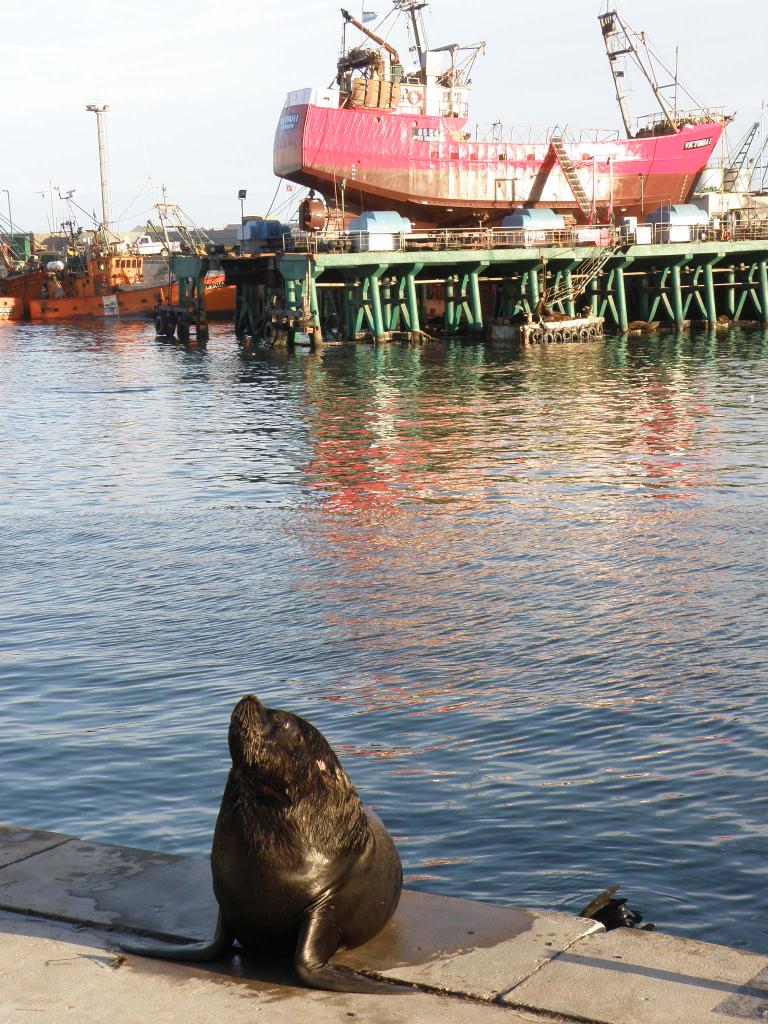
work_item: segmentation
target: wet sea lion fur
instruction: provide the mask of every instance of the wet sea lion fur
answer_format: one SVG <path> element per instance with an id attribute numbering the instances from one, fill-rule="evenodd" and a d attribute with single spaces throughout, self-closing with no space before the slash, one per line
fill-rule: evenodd
<path id="1" fill-rule="evenodd" d="M 232 763 L 214 833 L 211 857 L 214 892 L 220 907 L 215 937 L 207 944 L 159 945 L 122 944 L 124 950 L 146 956 L 190 962 L 210 961 L 229 951 L 237 940 L 245 949 L 292 957 L 298 975 L 307 985 L 322 989 L 351 992 L 396 992 L 409 991 L 389 982 L 375 980 L 328 962 L 338 949 L 360 946 L 378 933 L 396 912 L 402 885 L 402 867 L 395 845 L 380 820 L 366 809 L 330 745 L 313 725 L 292 713 L 266 708 L 253 694 L 240 699 L 231 716 L 229 742 Z"/>

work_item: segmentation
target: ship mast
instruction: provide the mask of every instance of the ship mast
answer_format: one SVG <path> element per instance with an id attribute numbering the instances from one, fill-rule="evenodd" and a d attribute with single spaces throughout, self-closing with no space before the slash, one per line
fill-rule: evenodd
<path id="1" fill-rule="evenodd" d="M 419 66 L 423 69 L 425 65 L 425 59 L 428 48 L 425 28 L 421 11 L 429 4 L 424 0 L 394 0 L 394 5 L 396 9 L 409 14 L 413 31 Z"/>
<path id="2" fill-rule="evenodd" d="M 644 33 L 636 33 L 630 28 L 617 11 L 612 10 L 598 16 L 606 51 L 615 85 L 617 98 L 628 139 L 634 137 L 626 102 L 626 94 L 623 87 L 625 72 L 621 58 L 629 57 L 639 69 L 649 84 L 669 126 L 676 134 L 680 129 L 676 107 L 671 106 L 662 91 L 655 74 L 653 60 L 664 67 L 661 61 L 650 51 Z M 647 56 L 646 61 L 641 54 L 638 43 L 644 48 Z M 677 75 L 675 74 L 675 97 L 677 94 Z"/>
<path id="3" fill-rule="evenodd" d="M 86 110 L 96 115 L 99 158 L 100 181 L 102 209 L 102 221 L 100 227 L 102 238 L 105 244 L 108 244 L 109 224 L 108 183 L 106 157 L 106 139 L 104 123 L 104 115 L 110 107 L 91 104 L 86 106 Z"/>

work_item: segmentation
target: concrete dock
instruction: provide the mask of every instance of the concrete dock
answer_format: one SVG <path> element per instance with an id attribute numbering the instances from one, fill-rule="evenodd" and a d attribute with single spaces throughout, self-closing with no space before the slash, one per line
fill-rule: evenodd
<path id="1" fill-rule="evenodd" d="M 216 917 L 208 860 L 91 843 L 60 834 L 0 825 L 0 1024 L 25 1021 L 130 1024 L 141 1022 L 297 1022 L 312 1016 L 313 1024 L 346 1021 L 384 1022 L 551 1024 L 570 1020 L 598 1024 L 710 1024 L 768 1020 L 768 957 L 655 932 L 622 929 L 608 933 L 598 923 L 564 914 L 502 907 L 405 891 L 395 918 L 379 936 L 361 949 L 339 953 L 333 962 L 415 986 L 412 995 L 372 996 L 319 992 L 301 988 L 289 965 L 239 955 L 199 967 L 156 961 L 116 952 L 116 944 L 126 935 L 195 940 L 211 937 Z"/>

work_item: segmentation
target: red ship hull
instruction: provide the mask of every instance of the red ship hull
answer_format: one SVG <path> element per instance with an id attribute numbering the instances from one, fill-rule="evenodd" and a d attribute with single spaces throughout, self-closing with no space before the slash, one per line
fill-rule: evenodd
<path id="1" fill-rule="evenodd" d="M 585 138 L 563 141 L 569 169 L 577 174 L 581 195 L 580 202 L 548 137 L 536 142 L 471 141 L 463 119 L 303 104 L 284 107 L 275 137 L 274 168 L 276 175 L 319 191 L 331 206 L 341 206 L 340 185 L 345 182 L 344 201 L 347 211 L 396 210 L 422 228 L 472 223 L 498 224 L 515 206 L 546 207 L 574 217 L 577 222 L 634 216 L 641 220 L 663 204 L 688 202 L 724 129 L 721 121 L 685 126 L 675 134 L 595 141 Z"/>

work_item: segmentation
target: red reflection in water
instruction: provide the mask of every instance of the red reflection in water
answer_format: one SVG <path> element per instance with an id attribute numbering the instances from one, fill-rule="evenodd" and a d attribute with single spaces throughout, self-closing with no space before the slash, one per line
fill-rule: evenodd
<path id="1" fill-rule="evenodd" d="M 491 714 L 509 705 L 509 679 L 489 678 L 469 658 L 479 629 L 496 628 L 503 635 L 503 621 L 543 585 L 526 577 L 554 552 L 562 552 L 562 563 L 605 594 L 619 588 L 656 615 L 653 603 L 670 604 L 669 589 L 695 598 L 696 579 L 671 567 L 659 571 L 665 596 L 660 596 L 637 565 L 657 565 L 659 543 L 675 532 L 680 515 L 690 518 L 692 499 L 706 490 L 714 478 L 711 455 L 701 439 L 712 430 L 712 409 L 696 390 L 696 380 L 674 369 L 610 379 L 594 353 L 532 354 L 508 381 L 503 368 L 492 368 L 484 379 L 482 366 L 421 366 L 411 353 L 410 374 L 372 357 L 351 374 L 349 364 L 324 365 L 322 358 L 306 362 L 305 379 L 313 457 L 305 467 L 307 483 L 319 496 L 310 527 L 301 531 L 302 542 L 334 569 L 308 575 L 301 584 L 315 593 L 331 627 L 392 664 L 410 663 L 425 666 L 424 679 L 409 671 L 407 684 L 379 673 L 361 679 L 340 679 L 329 700 L 353 702 L 360 714 L 407 706 L 410 714 Z M 536 610 L 540 629 L 560 630 L 546 607 Z M 494 585 L 499 578 L 507 580 L 506 604 L 499 604 Z M 491 611 L 486 602 L 486 582 L 497 600 Z M 652 512 L 645 499 L 649 496 L 665 504 Z M 616 554 L 634 547 L 630 560 Z"/>
<path id="2" fill-rule="evenodd" d="M 638 447 L 648 455 L 641 461 L 654 499 L 667 501 L 678 499 L 713 482 L 713 473 L 706 465 L 707 452 L 696 443 L 702 425 L 712 418 L 712 407 L 702 401 L 692 401 L 686 390 L 656 378 L 645 388 L 636 410 L 637 438 Z"/>

